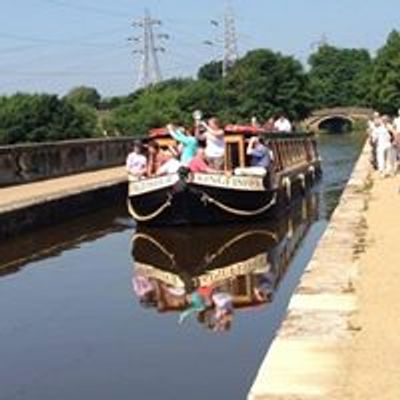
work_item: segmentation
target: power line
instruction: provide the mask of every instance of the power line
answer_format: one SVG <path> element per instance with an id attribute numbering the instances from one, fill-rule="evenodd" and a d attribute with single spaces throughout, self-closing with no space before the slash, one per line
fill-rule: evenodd
<path id="1" fill-rule="evenodd" d="M 137 88 L 145 88 L 161 81 L 162 77 L 161 69 L 158 54 L 160 52 L 165 52 L 166 48 L 162 45 L 158 45 L 158 43 L 169 39 L 169 35 L 162 33 L 156 34 L 154 27 L 162 25 L 162 21 L 151 17 L 149 12 L 147 9 L 143 18 L 133 23 L 133 27 L 141 29 L 141 35 L 132 37 L 127 40 L 131 41 L 135 46 L 132 53 L 140 55 L 139 73 L 137 83 Z"/>
<path id="2" fill-rule="evenodd" d="M 86 5 L 82 4 L 78 5 L 69 3 L 63 0 L 41 0 L 54 6 L 58 6 L 75 10 L 75 11 L 82 12 L 82 11 L 87 13 L 100 15 L 109 17 L 122 18 L 126 18 L 126 13 L 115 12 L 115 10 L 108 9 L 90 5 Z"/>
<path id="3" fill-rule="evenodd" d="M 113 43 L 101 43 L 78 41 L 75 39 L 52 39 L 32 36 L 28 36 L 0 31 L 0 38 L 30 43 L 52 45 L 61 45 L 89 47 L 108 47 L 112 48 L 116 45 Z"/>

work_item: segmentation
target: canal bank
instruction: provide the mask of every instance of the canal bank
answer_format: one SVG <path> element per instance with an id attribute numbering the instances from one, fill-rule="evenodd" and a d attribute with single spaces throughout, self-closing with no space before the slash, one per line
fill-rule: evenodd
<path id="1" fill-rule="evenodd" d="M 111 204 L 121 204 L 126 197 L 127 183 L 125 167 L 116 167 L 94 172 L 90 172 L 21 185 L 4 188 L 0 188 L 0 239 L 2 239 L 31 231 L 36 228 L 48 226 L 66 221 L 71 218 L 80 216 L 100 209 Z"/>
<path id="2" fill-rule="evenodd" d="M 366 228 L 365 213 L 368 207 L 370 179 L 369 149 L 366 143 L 362 152 L 327 228 L 320 241 L 308 265 L 288 308 L 288 313 L 260 369 L 248 396 L 248 400 L 274 399 L 345 398 L 346 392 L 349 361 L 347 355 L 351 350 L 354 337 L 361 328 L 353 318 L 357 310 L 358 302 L 356 283 L 360 268 L 360 255 L 364 250 L 366 243 Z"/>

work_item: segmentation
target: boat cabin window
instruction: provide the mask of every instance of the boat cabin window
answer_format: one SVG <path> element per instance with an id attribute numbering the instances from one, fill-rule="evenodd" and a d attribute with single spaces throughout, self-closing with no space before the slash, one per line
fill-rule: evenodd
<path id="1" fill-rule="evenodd" d="M 235 135 L 233 136 L 226 136 L 225 139 L 226 146 L 225 161 L 225 166 L 226 170 L 233 170 L 236 168 L 245 166 L 245 154 L 244 137 L 240 135 Z"/>

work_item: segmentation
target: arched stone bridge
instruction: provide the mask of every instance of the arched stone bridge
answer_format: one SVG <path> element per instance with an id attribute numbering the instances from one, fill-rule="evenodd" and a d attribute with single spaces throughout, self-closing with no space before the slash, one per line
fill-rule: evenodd
<path id="1" fill-rule="evenodd" d="M 368 121 L 372 116 L 374 111 L 368 108 L 344 107 L 335 107 L 337 108 L 323 109 L 313 112 L 303 123 L 305 128 L 312 131 L 329 130 L 340 132 L 344 131 L 346 127 L 352 127 L 355 122 L 362 121 Z"/>

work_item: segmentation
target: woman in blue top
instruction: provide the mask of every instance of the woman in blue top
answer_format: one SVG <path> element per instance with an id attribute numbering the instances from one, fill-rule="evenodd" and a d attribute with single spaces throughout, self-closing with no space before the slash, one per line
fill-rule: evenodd
<path id="1" fill-rule="evenodd" d="M 191 161 L 195 156 L 197 152 L 198 148 L 198 143 L 197 139 L 193 136 L 185 132 L 184 128 L 177 128 L 172 124 L 167 125 L 167 129 L 172 138 L 178 142 L 178 143 L 182 144 L 183 148 L 181 155 L 181 164 L 186 167 L 188 167 Z"/>

